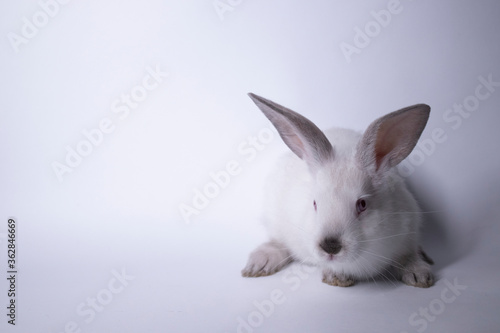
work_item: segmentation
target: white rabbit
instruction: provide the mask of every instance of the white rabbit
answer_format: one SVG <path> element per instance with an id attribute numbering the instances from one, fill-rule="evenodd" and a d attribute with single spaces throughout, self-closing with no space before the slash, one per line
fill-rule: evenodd
<path id="1" fill-rule="evenodd" d="M 335 129 L 324 133 L 314 124 L 303 116 L 276 103 L 250 93 L 250 97 L 277 129 L 281 137 L 294 154 L 289 154 L 281 160 L 267 182 L 264 217 L 270 240 L 256 248 L 250 255 L 248 262 L 241 274 L 246 277 L 258 277 L 275 273 L 294 260 L 317 265 L 323 269 L 323 282 L 337 286 L 351 286 L 357 281 L 381 276 L 398 278 L 408 285 L 419 287 L 430 287 L 434 280 L 430 267 L 432 260 L 419 248 L 419 227 L 422 219 L 419 206 L 395 168 L 414 148 L 428 120 L 430 107 L 424 104 L 414 105 L 388 114 L 374 121 L 362 135 L 354 131 L 343 129 Z"/>

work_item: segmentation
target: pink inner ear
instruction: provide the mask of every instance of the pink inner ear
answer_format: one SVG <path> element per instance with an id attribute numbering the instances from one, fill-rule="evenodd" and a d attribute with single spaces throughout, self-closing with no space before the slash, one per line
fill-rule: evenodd
<path id="1" fill-rule="evenodd" d="M 289 144 L 292 145 L 293 145 L 294 149 L 291 149 L 303 160 L 306 154 L 306 151 L 303 143 L 299 136 L 295 135 L 291 135 L 287 137 L 290 141 Z"/>
<path id="2" fill-rule="evenodd" d="M 415 130 L 414 129 L 416 123 L 418 123 L 418 116 L 410 112 L 406 112 L 385 120 L 380 126 L 377 132 L 377 136 L 376 140 L 375 149 L 376 169 L 378 170 L 381 165 L 383 160 L 389 155 L 393 155 L 387 158 L 391 159 L 403 155 L 402 160 L 413 148 L 411 142 L 413 139 Z"/>

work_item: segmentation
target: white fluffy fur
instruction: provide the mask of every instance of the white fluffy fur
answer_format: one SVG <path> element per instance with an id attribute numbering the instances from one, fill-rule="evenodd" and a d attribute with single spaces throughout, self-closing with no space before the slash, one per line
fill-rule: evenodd
<path id="1" fill-rule="evenodd" d="M 299 261 L 317 264 L 359 279 L 368 278 L 383 272 L 388 267 L 403 256 L 417 251 L 417 235 L 421 219 L 417 203 L 405 187 L 402 179 L 392 169 L 383 185 L 375 189 L 371 186 L 369 178 L 354 160 L 356 147 L 361 135 L 351 130 L 336 129 L 324 132 L 335 148 L 335 160 L 322 167 L 314 178 L 310 173 L 307 164 L 292 153 L 284 156 L 268 179 L 265 191 L 264 220 L 271 238 L 280 242 L 290 251 L 293 258 Z M 328 260 L 327 254 L 318 247 L 319 242 L 329 234 L 339 235 L 346 245 L 334 261 Z M 366 195 L 371 209 L 366 211 L 369 215 L 359 219 L 356 215 L 355 203 L 358 198 Z M 318 211 L 314 212 L 313 201 L 317 202 Z"/>
<path id="2" fill-rule="evenodd" d="M 270 174 L 265 191 L 264 220 L 271 240 L 260 246 L 251 254 L 247 265 L 241 273 L 245 276 L 259 276 L 273 274 L 293 260 L 314 264 L 323 267 L 323 281 L 331 285 L 348 286 L 359 280 L 369 279 L 379 275 L 400 278 L 407 284 L 420 287 L 429 287 L 433 282 L 429 259 L 418 246 L 421 215 L 418 204 L 393 166 L 405 157 L 413 149 L 427 120 L 429 109 L 426 105 L 417 105 L 394 112 L 374 121 L 363 135 L 354 131 L 343 129 L 333 129 L 323 134 L 317 127 L 304 117 L 275 103 L 251 94 L 255 102 L 279 130 L 285 142 L 295 154 L 290 153 L 280 159 L 274 171 Z M 339 253 L 328 253 L 320 244 L 328 238 L 334 238 L 342 244 Z M 361 197 L 367 202 L 367 209 L 359 213 L 356 208 L 356 203 Z M 382 141 L 389 136 L 390 140 Z M 322 143 L 317 144 L 315 138 Z"/>

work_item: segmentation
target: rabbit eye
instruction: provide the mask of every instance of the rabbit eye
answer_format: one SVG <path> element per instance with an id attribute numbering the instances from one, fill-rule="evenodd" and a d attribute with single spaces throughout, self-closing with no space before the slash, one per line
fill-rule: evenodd
<path id="1" fill-rule="evenodd" d="M 315 211 L 317 211 L 317 205 L 315 200 L 314 199 L 313 204 Z"/>
<path id="2" fill-rule="evenodd" d="M 358 215 L 367 209 L 367 203 L 365 199 L 361 198 L 357 200 L 356 204 L 356 208 Z"/>

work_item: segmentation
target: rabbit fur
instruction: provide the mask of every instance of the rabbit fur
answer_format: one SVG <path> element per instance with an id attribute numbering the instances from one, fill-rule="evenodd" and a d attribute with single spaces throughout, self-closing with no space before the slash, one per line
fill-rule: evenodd
<path id="1" fill-rule="evenodd" d="M 242 274 L 246 277 L 256 277 L 274 274 L 293 261 L 316 265 L 323 269 L 323 282 L 336 286 L 351 286 L 357 281 L 372 279 L 379 277 L 400 279 L 406 284 L 417 287 L 430 287 L 434 281 L 430 266 L 433 262 L 419 247 L 419 228 L 422 221 L 422 214 L 416 201 L 395 168 L 414 148 L 427 122 L 431 108 L 424 104 L 414 105 L 388 114 L 372 122 L 363 134 L 347 129 L 334 129 L 323 132 L 313 123 L 301 115 L 274 102 L 250 93 L 250 97 L 277 129 L 280 135 L 292 152 L 280 159 L 275 169 L 270 175 L 265 189 L 264 220 L 270 239 L 258 247 L 251 253 Z"/>

